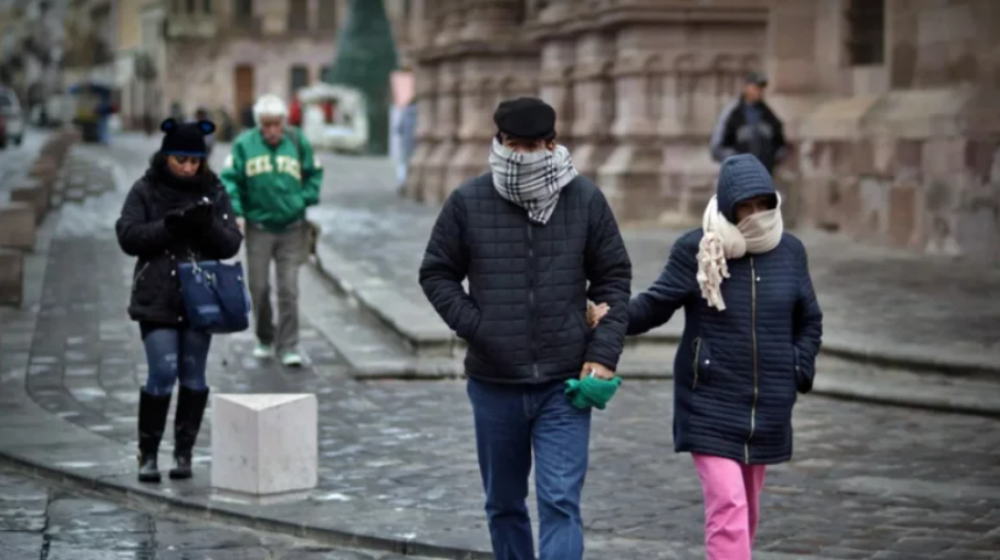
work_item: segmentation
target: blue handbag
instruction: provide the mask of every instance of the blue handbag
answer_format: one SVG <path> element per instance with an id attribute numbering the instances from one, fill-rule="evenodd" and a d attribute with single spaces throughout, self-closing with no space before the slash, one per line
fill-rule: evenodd
<path id="1" fill-rule="evenodd" d="M 181 290 L 190 327 L 194 330 L 215 334 L 236 333 L 249 328 L 250 299 L 245 284 L 242 263 L 226 264 L 216 260 L 192 262 L 178 263 L 178 271 Z"/>

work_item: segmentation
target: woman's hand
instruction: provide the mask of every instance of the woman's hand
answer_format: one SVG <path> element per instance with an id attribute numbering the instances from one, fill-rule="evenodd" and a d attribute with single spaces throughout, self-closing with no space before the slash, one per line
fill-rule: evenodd
<path id="1" fill-rule="evenodd" d="M 603 303 L 596 305 L 592 302 L 588 301 L 587 308 L 587 323 L 593 330 L 597 327 L 601 319 L 610 311 L 610 307 L 605 303 Z"/>

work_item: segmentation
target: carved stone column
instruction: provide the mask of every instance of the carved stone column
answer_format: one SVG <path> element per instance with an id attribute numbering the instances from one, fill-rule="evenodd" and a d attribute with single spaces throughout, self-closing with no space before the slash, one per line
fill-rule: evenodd
<path id="1" fill-rule="evenodd" d="M 616 147 L 598 173 L 598 179 L 614 209 L 619 220 L 628 221 L 654 219 L 660 210 L 651 202 L 658 198 L 661 184 L 660 169 L 663 159 L 661 138 L 656 128 L 662 94 L 661 90 L 662 61 L 658 53 L 662 50 L 663 29 L 659 27 L 637 26 L 620 29 L 617 36 L 618 50 L 614 68 L 612 73 L 615 81 L 616 117 L 611 127 L 611 134 L 616 143 Z"/>
<path id="2" fill-rule="evenodd" d="M 459 39 L 463 27 L 467 9 L 467 4 L 465 0 L 435 0 L 434 5 L 434 12 L 437 17 L 438 26 L 436 35 L 434 39 L 434 44 L 440 46 L 452 44 Z"/>
<path id="3" fill-rule="evenodd" d="M 764 3 L 752 0 L 726 0 L 708 5 L 696 1 L 630 0 L 613 6 L 609 1 L 602 4 L 597 19 L 602 24 L 615 29 L 616 55 L 614 69 L 616 111 L 611 131 L 616 147 L 599 171 L 599 182 L 622 221 L 642 221 L 679 217 L 691 223 L 698 219 L 713 190 L 717 167 L 711 160 L 708 147 L 712 127 L 725 104 L 736 97 L 743 69 L 758 64 L 765 45 L 767 13 Z"/>
<path id="4" fill-rule="evenodd" d="M 456 150 L 448 165 L 444 188 L 453 189 L 469 178 L 480 174 L 488 167 L 487 160 L 488 147 L 494 127 L 491 121 L 493 94 L 500 86 L 496 78 L 502 71 L 502 62 L 498 57 L 487 56 L 471 56 L 462 61 L 463 69 L 463 79 L 458 88 L 461 119 L 457 135 L 458 143 Z"/>
<path id="5" fill-rule="evenodd" d="M 458 34 L 461 41 L 488 42 L 492 39 L 504 39 L 518 36 L 523 15 L 524 6 L 522 0 L 463 0 L 463 6 L 465 10 L 464 24 Z"/>
<path id="6" fill-rule="evenodd" d="M 437 101 L 434 118 L 431 124 L 435 129 L 435 136 L 438 142 L 431 152 L 423 171 L 421 189 L 423 201 L 434 204 L 440 203 L 451 189 L 446 183 L 447 168 L 457 148 L 457 137 L 459 122 L 458 90 L 461 80 L 461 63 L 448 58 L 440 63 L 437 79 Z"/>
<path id="7" fill-rule="evenodd" d="M 557 115 L 557 131 L 560 143 L 572 147 L 573 139 L 574 107 L 574 92 L 572 79 L 575 66 L 576 45 L 572 39 L 557 36 L 550 39 L 540 39 L 541 49 L 539 77 L 539 97 L 554 107 Z"/>
<path id="8" fill-rule="evenodd" d="M 460 119 L 457 132 L 457 145 L 447 164 L 443 177 L 442 195 L 446 195 L 465 180 L 488 170 L 488 150 L 495 128 L 492 122 L 492 113 L 501 98 L 517 95 L 533 94 L 537 71 L 537 49 L 523 38 L 522 23 L 524 4 L 519 0 L 465 0 L 467 12 L 464 27 L 459 34 L 460 40 L 454 47 L 455 65 L 461 67 L 462 78 L 456 87 Z M 529 83 L 528 88 L 516 86 L 523 82 Z"/>
<path id="9" fill-rule="evenodd" d="M 433 62 L 427 62 L 417 66 L 415 70 L 415 94 L 417 109 L 417 128 L 416 132 L 417 144 L 407 166 L 406 197 L 423 202 L 426 183 L 426 179 L 424 175 L 428 161 L 439 139 L 435 122 L 438 99 L 436 90 L 437 72 L 437 64 Z"/>
<path id="10" fill-rule="evenodd" d="M 573 158 L 575 166 L 580 173 L 596 180 L 598 170 L 611 151 L 610 127 L 615 113 L 615 94 L 611 77 L 614 53 L 610 36 L 600 31 L 592 31 L 584 34 L 576 41 L 575 63 L 571 77 L 573 92 L 573 121 L 570 129 L 574 147 Z"/>

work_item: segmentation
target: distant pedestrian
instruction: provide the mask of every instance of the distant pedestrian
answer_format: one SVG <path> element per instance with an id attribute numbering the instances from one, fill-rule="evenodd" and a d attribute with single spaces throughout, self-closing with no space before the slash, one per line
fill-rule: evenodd
<path id="1" fill-rule="evenodd" d="M 400 157 L 397 167 L 397 181 L 400 192 L 405 188 L 409 160 L 412 156 L 416 143 L 417 111 L 416 100 L 412 100 L 403 110 L 398 125 L 398 133 L 400 137 Z"/>
<path id="2" fill-rule="evenodd" d="M 221 176 L 232 199 L 234 208 L 247 239 L 248 280 L 255 317 L 257 344 L 252 354 L 255 358 L 264 359 L 277 354 L 284 366 L 298 367 L 304 363 L 299 348 L 298 274 L 313 229 L 306 219 L 306 208 L 318 204 L 323 177 L 322 165 L 305 136 L 297 129 L 286 125 L 288 109 L 283 100 L 275 95 L 265 95 L 255 104 L 254 111 L 257 127 L 241 134 L 234 142 Z M 278 323 L 276 331 L 270 297 L 270 266 L 273 260 L 276 268 L 278 307 Z"/>
<path id="3" fill-rule="evenodd" d="M 199 107 L 195 112 L 195 122 L 210 120 L 210 115 L 208 110 L 203 107 Z M 215 133 L 205 135 L 205 137 L 207 156 L 210 159 L 215 143 Z"/>
<path id="4" fill-rule="evenodd" d="M 757 157 L 769 173 L 773 173 L 774 167 L 785 159 L 789 152 L 784 135 L 783 124 L 763 99 L 768 82 L 766 76 L 758 72 L 747 73 L 743 90 L 739 98 L 725 107 L 720 115 L 710 140 L 710 147 L 713 158 L 720 163 L 732 155 L 748 153 Z"/>
<path id="5" fill-rule="evenodd" d="M 466 181 L 448 196 L 431 234 L 418 277 L 425 294 L 447 325 L 470 344 L 464 364 L 474 416 L 477 447 L 494 556 L 498 560 L 535 559 L 531 525 L 526 504 L 529 477 L 534 457 L 536 489 L 539 503 L 541 560 L 580 560 L 583 556 L 583 526 L 580 503 L 588 462 L 591 408 L 575 408 L 566 393 L 566 381 L 591 376 L 612 381 L 624 343 L 632 268 L 615 218 L 602 190 L 576 172 L 568 149 L 556 143 L 555 110 L 539 99 L 523 98 L 501 103 L 493 116 L 497 131 L 488 161 L 492 171 Z M 588 299 L 615 302 L 605 321 L 592 333 L 585 321 Z"/>
<path id="6" fill-rule="evenodd" d="M 178 263 L 190 260 L 228 259 L 238 254 L 242 239 L 228 196 L 218 178 L 208 167 L 204 137 L 215 129 L 211 121 L 183 124 L 168 118 L 161 126 L 164 136 L 160 150 L 153 155 L 149 168 L 130 190 L 115 227 L 119 243 L 126 254 L 137 257 L 129 313 L 132 319 L 138 322 L 148 364 L 148 376 L 140 393 L 138 427 L 139 431 L 139 481 L 159 482 L 161 477 L 157 462 L 157 453 L 164 429 L 174 384 L 180 383 L 175 417 L 174 467 L 169 473 L 171 478 L 182 479 L 192 477 L 192 450 L 198 434 L 209 393 L 206 381 L 206 362 L 212 335 L 189 328 L 177 272 Z"/>
<path id="7" fill-rule="evenodd" d="M 792 453 L 792 411 L 797 392 L 806 393 L 812 389 L 822 332 L 822 316 L 808 270 L 806 249 L 796 237 L 783 231 L 780 198 L 765 167 L 752 155 L 737 155 L 723 161 L 716 194 L 705 211 L 702 228 L 686 233 L 675 243 L 664 271 L 650 289 L 630 300 L 628 335 L 638 335 L 666 323 L 680 307 L 685 309 L 685 330 L 674 361 L 674 450 L 691 453 L 704 491 L 706 552 L 709 560 L 749 560 L 759 518 L 759 498 L 764 482 L 766 465 L 789 461 Z M 596 325 L 608 308 L 598 304 L 589 317 Z"/>

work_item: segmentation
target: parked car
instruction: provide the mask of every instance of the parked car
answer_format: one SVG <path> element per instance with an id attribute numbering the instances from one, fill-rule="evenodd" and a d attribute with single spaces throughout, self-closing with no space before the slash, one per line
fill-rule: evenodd
<path id="1" fill-rule="evenodd" d="M 9 140 L 16 145 L 20 145 L 23 139 L 27 122 L 20 103 L 15 93 L 11 89 L 0 88 L 0 114 L 2 114 L 6 123 L 6 128 L 4 136 L 4 143 Z"/>

